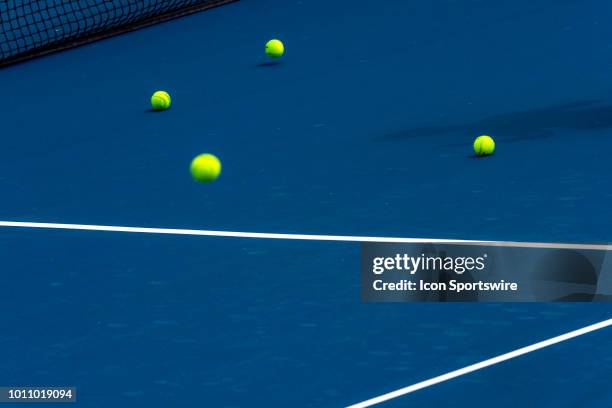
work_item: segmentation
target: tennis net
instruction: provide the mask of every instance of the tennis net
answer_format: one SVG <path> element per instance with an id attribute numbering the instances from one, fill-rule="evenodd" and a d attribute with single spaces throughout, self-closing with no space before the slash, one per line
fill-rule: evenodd
<path id="1" fill-rule="evenodd" d="M 0 65 L 5 65 L 35 56 L 78 45 L 159 22 L 236 0 L 76 0 L 9 0 L 0 2 Z"/>

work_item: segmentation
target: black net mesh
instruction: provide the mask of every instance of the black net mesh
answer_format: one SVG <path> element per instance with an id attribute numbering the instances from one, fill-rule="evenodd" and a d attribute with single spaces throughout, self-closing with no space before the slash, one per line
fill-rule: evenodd
<path id="1" fill-rule="evenodd" d="M 169 15 L 196 10 L 228 2 L 229 0 L 100 0 L 0 0 L 0 64 L 28 55 L 33 55 L 38 51 L 47 50 L 73 43 L 78 44 L 80 39 L 86 39 L 112 32 L 118 29 L 163 19 Z"/>

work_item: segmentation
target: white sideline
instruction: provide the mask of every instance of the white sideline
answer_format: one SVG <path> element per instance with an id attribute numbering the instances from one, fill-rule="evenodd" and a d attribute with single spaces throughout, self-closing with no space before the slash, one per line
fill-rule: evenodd
<path id="1" fill-rule="evenodd" d="M 346 408 L 365 408 L 411 393 L 455 378 L 523 355 L 591 332 L 605 328 L 612 325 L 612 318 L 607 320 L 573 331 L 506 353 L 462 368 L 391 392 L 349 406 Z"/>
<path id="2" fill-rule="evenodd" d="M 604 244 L 541 243 L 534 242 L 486 241 L 451 239 L 419 238 L 384 237 L 362 236 L 325 235 L 303 234 L 264 233 L 252 232 L 224 231 L 191 229 L 159 228 L 99 225 L 55 223 L 7 221 L 0 221 L 0 227 L 79 230 L 94 231 L 158 234 L 204 236 L 266 239 L 302 240 L 321 241 L 364 242 L 397 243 L 447 243 L 468 245 L 470 244 L 488 246 L 515 247 L 542 248 L 595 250 L 612 250 L 612 245 Z"/>

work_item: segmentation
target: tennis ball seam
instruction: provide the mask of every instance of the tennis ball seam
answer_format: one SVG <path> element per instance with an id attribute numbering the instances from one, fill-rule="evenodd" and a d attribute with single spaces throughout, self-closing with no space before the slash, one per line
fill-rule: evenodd
<path id="1" fill-rule="evenodd" d="M 487 135 L 481 135 L 476 138 L 473 145 L 474 151 L 478 156 L 485 156 L 492 155 L 495 150 L 495 142 L 491 136 Z"/>
<path id="2" fill-rule="evenodd" d="M 151 100 L 151 104 L 154 110 L 164 110 L 169 108 L 171 104 L 171 98 L 169 94 L 165 91 L 157 91 L 152 94 Z"/>

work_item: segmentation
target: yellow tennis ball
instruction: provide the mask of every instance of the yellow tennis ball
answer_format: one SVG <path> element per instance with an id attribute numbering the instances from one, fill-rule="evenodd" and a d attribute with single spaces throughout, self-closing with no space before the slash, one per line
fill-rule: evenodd
<path id="1" fill-rule="evenodd" d="M 495 147 L 495 142 L 489 135 L 483 135 L 476 138 L 473 145 L 474 151 L 478 156 L 485 156 L 493 154 Z"/>
<path id="2" fill-rule="evenodd" d="M 192 176 L 196 181 L 204 183 L 212 182 L 218 178 L 221 172 L 221 162 L 217 157 L 208 153 L 197 155 L 192 161 L 190 168 Z"/>
<path id="3" fill-rule="evenodd" d="M 154 110 L 165 110 L 169 108 L 171 104 L 171 97 L 167 92 L 163 91 L 156 91 L 151 98 L 151 105 Z"/>
<path id="4" fill-rule="evenodd" d="M 266 53 L 269 57 L 274 58 L 280 58 L 284 53 L 284 46 L 282 42 L 280 40 L 276 39 L 272 39 L 266 43 L 265 50 Z"/>

